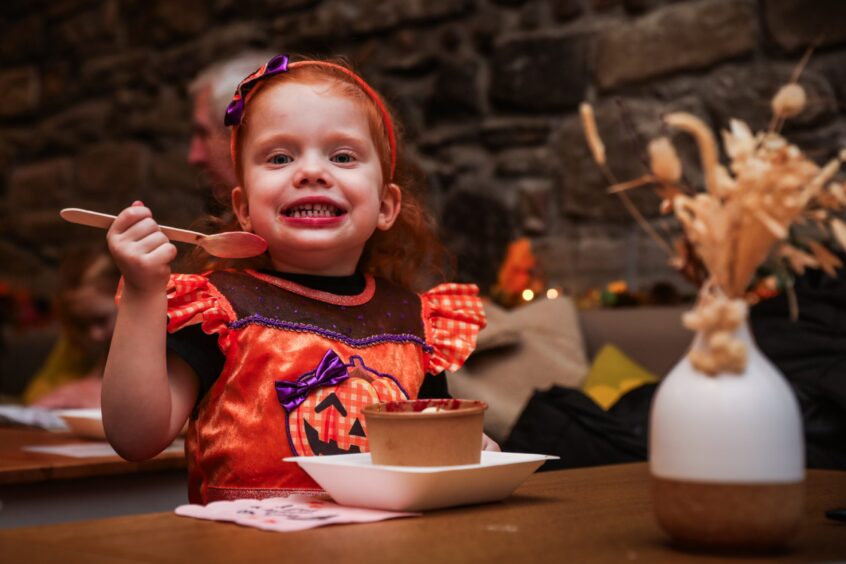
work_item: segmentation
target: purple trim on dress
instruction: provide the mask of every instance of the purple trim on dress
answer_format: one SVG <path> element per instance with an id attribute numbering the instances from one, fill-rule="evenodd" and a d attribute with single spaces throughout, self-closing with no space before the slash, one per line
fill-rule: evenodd
<path id="1" fill-rule="evenodd" d="M 352 338 L 340 333 L 328 330 L 314 325 L 276 320 L 259 314 L 254 314 L 249 316 L 229 323 L 228 328 L 233 329 L 240 329 L 248 325 L 257 324 L 272 328 L 293 330 L 299 332 L 310 332 L 342 342 L 352 347 L 361 348 L 387 342 L 400 343 L 414 343 L 420 345 L 426 353 L 431 353 L 434 349 L 421 338 L 410 334 L 382 334 L 359 339 Z"/>

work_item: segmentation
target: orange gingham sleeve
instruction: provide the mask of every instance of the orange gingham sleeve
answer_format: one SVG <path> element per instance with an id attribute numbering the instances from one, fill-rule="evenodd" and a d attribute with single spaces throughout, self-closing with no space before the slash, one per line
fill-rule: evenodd
<path id="1" fill-rule="evenodd" d="M 226 299 L 221 296 L 204 275 L 172 274 L 166 287 L 167 299 L 167 332 L 172 333 L 190 325 L 202 323 L 202 330 L 208 334 L 218 333 L 222 335 L 228 323 L 235 318 Z M 124 280 L 121 276 L 114 301 L 119 305 L 124 285 Z"/>
<path id="2" fill-rule="evenodd" d="M 485 314 L 477 285 L 448 283 L 437 286 L 421 295 L 422 312 L 427 344 L 433 349 L 426 357 L 426 373 L 437 374 L 445 370 L 453 372 L 460 368 L 476 347 L 477 335 L 486 324 Z"/>
<path id="3" fill-rule="evenodd" d="M 199 323 L 206 334 L 222 333 L 231 319 L 228 303 L 209 282 L 205 276 L 176 274 L 171 276 L 167 287 L 168 301 L 167 314 L 168 318 L 167 331 L 172 333 L 184 327 Z"/>

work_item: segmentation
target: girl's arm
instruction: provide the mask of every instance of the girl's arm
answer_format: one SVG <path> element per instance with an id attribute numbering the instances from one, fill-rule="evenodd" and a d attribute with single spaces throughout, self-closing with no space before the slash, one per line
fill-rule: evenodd
<path id="1" fill-rule="evenodd" d="M 176 254 L 176 249 L 160 231 L 149 209 L 137 202 L 119 214 L 107 236 L 110 250 L 124 277 L 124 286 L 102 384 L 102 406 L 104 426 L 110 443 L 121 456 L 132 461 L 153 457 L 166 447 L 181 430 L 194 404 L 198 386 L 197 376 L 187 364 L 175 357 L 168 358 L 166 351 L 167 284 L 170 274 L 170 264 Z"/>

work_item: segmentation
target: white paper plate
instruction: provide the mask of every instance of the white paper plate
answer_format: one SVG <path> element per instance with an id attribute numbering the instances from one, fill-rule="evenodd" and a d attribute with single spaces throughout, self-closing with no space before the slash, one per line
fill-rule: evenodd
<path id="1" fill-rule="evenodd" d="M 289 457 L 283 460 L 297 463 L 338 503 L 344 505 L 398 511 L 418 511 L 501 500 L 508 496 L 530 475 L 547 460 L 559 458 L 545 455 L 483 451 L 480 464 L 456 466 L 418 467 L 373 465 L 369 453 L 325 456 Z"/>
<path id="2" fill-rule="evenodd" d="M 102 420 L 102 413 L 100 408 L 86 408 L 84 409 L 64 409 L 54 410 L 55 415 L 61 418 L 67 425 L 72 433 L 83 437 L 104 440 L 105 436 Z"/>

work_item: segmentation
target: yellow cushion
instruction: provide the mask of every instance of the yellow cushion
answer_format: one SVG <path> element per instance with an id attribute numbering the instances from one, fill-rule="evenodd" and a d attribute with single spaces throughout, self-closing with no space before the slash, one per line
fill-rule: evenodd
<path id="1" fill-rule="evenodd" d="M 25 404 L 31 404 L 48 393 L 53 391 L 61 386 L 84 377 L 92 368 L 94 363 L 85 352 L 72 344 L 65 336 L 61 336 L 54 346 L 46 360 L 37 373 L 33 376 L 23 394 L 22 399 Z"/>
<path id="2" fill-rule="evenodd" d="M 592 364 L 587 377 L 582 386 L 583 391 L 605 410 L 609 409 L 622 395 L 631 390 L 645 384 L 657 382 L 658 380 L 655 376 L 630 358 L 614 345 L 606 344 L 597 354 Z"/>

